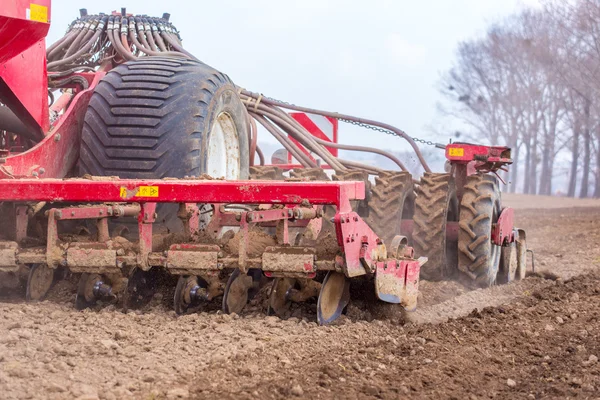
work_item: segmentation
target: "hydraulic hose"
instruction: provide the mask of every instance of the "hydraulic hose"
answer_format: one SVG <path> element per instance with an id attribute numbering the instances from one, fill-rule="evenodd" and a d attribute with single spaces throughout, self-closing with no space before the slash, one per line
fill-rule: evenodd
<path id="1" fill-rule="evenodd" d="M 315 137 L 315 141 L 327 147 L 335 148 L 339 149 L 352 151 L 367 152 L 381 155 L 389 159 L 395 163 L 403 171 L 407 171 L 405 165 L 396 157 L 392 154 L 380 149 L 362 146 L 347 145 L 338 143 L 334 143 L 323 140 L 319 138 Z"/>
<path id="2" fill-rule="evenodd" d="M 94 34 L 88 42 L 84 46 L 71 56 L 58 61 L 48 63 L 47 68 L 50 69 L 54 68 L 58 66 L 67 64 L 78 59 L 82 55 L 88 51 L 98 39 L 102 33 L 104 28 L 104 18 L 98 25 Z"/>
<path id="3" fill-rule="evenodd" d="M 69 46 L 72 41 L 77 37 L 78 31 L 79 28 L 72 28 L 68 33 L 48 48 L 46 53 L 47 55 L 47 59 L 50 60 L 63 50 L 64 50 L 65 46 Z"/>
<path id="4" fill-rule="evenodd" d="M 259 165 L 264 166 L 265 164 L 265 160 L 264 155 L 262 151 L 258 145 L 256 147 L 256 152 L 259 158 Z"/>
<path id="5" fill-rule="evenodd" d="M 120 26 L 120 17 L 116 17 L 114 21 L 113 29 L 108 29 L 107 32 L 110 40 L 118 54 L 126 60 L 131 61 L 138 59 L 130 50 L 123 45 L 122 40 L 122 36 Z"/>
<path id="6" fill-rule="evenodd" d="M 360 118 L 338 113 L 330 112 L 298 106 L 285 103 L 270 99 L 265 98 L 255 93 L 246 90 L 242 90 L 241 93 L 247 96 L 254 98 L 255 100 L 261 97 L 261 102 L 287 109 L 315 114 L 334 118 L 347 120 L 368 125 L 376 126 L 390 131 L 403 138 L 409 143 L 415 152 L 421 164 L 426 172 L 431 172 L 431 170 L 414 140 L 403 131 L 388 124 L 372 120 Z"/>
<path id="7" fill-rule="evenodd" d="M 260 115 L 250 112 L 250 114 L 282 144 L 287 151 L 299 161 L 302 166 L 306 167 L 317 167 L 317 165 L 301 151 L 283 135 L 268 121 Z"/>
<path id="8" fill-rule="evenodd" d="M 300 125 L 295 125 L 297 122 L 286 113 L 275 107 L 269 107 L 260 103 L 257 107 L 251 107 L 256 108 L 256 112 L 260 113 L 266 116 L 278 125 L 283 130 L 300 142 L 303 146 L 315 153 L 331 166 L 333 169 L 344 171 L 345 167 L 335 159 L 335 157 L 325 148 L 314 140 L 314 136 L 309 133 Z"/>
<path id="9" fill-rule="evenodd" d="M 158 52 L 152 50 L 142 43 L 138 39 L 135 34 L 135 29 L 131 22 L 129 25 L 129 34 L 130 38 L 138 50 L 151 56 L 169 56 L 176 57 L 189 58 L 185 54 L 177 52 L 170 51 Z M 140 39 L 145 38 L 145 34 L 139 34 Z"/>
<path id="10" fill-rule="evenodd" d="M 142 20 L 144 24 L 144 31 L 147 41 L 149 44 L 152 51 L 156 52 L 160 51 L 156 45 L 152 36 L 151 28 L 150 24 L 147 19 L 142 19 Z"/>
<path id="11" fill-rule="evenodd" d="M 177 43 L 177 41 L 164 31 L 161 35 L 175 50 L 182 53 L 186 55 L 190 58 L 194 60 L 199 61 L 197 58 L 187 51 Z"/>
<path id="12" fill-rule="evenodd" d="M 74 41 L 71 44 L 68 48 L 63 57 L 64 58 L 68 57 L 73 54 L 79 49 L 80 45 L 83 41 L 83 40 L 86 35 L 90 30 L 90 26 L 89 22 L 85 22 L 84 26 L 82 27 Z"/>
<path id="13" fill-rule="evenodd" d="M 142 19 L 136 16 L 135 21 L 137 26 L 137 30 L 139 41 L 141 42 L 143 49 L 142 51 L 146 53 L 146 54 L 150 54 L 145 50 L 152 51 L 144 33 L 144 25 Z"/>

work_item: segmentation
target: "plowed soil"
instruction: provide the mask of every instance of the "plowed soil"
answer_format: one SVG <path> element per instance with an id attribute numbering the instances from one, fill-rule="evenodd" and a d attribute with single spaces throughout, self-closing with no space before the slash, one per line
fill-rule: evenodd
<path id="1" fill-rule="evenodd" d="M 600 398 L 600 204 L 563 199 L 547 199 L 541 201 L 523 196 L 506 196 L 507 203 L 517 206 L 517 224 L 528 231 L 528 246 L 535 251 L 536 273 L 521 282 L 471 292 L 456 282 L 422 283 L 419 310 L 412 314 L 386 313 L 384 319 L 355 302 L 335 326 L 320 327 L 315 324 L 314 303 L 293 309 L 288 320 L 264 316 L 264 302 L 256 301 L 240 316 L 211 311 L 176 317 L 165 294 L 160 293 L 145 310 L 125 313 L 111 305 L 78 312 L 72 307 L 76 277 L 58 284 L 44 303 L 27 304 L 17 299 L 19 294 L 3 292 L 0 298 L 0 399 L 64 399 L 291 398 L 336 398 L 529 399 Z"/>

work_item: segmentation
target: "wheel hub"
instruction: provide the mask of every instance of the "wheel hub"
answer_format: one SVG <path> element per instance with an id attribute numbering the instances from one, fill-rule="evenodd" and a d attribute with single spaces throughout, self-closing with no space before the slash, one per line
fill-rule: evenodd
<path id="1" fill-rule="evenodd" d="M 208 146 L 206 167 L 207 165 L 206 173 L 212 177 L 217 178 L 224 178 L 228 180 L 232 180 L 239 179 L 241 170 L 240 157 L 240 151 L 238 134 L 232 117 L 227 112 L 222 112 L 217 117 L 214 122 L 208 138 Z"/>

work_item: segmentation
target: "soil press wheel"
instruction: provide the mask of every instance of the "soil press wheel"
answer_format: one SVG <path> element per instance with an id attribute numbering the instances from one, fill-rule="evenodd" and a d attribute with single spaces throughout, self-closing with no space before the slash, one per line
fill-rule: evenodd
<path id="1" fill-rule="evenodd" d="M 108 73 L 98 85 L 89 103 L 83 126 L 80 160 L 80 173 L 96 176 L 117 176 L 121 178 L 142 179 L 181 178 L 205 174 L 232 180 L 248 178 L 249 159 L 247 118 L 245 109 L 230 78 L 205 64 L 191 60 L 156 57 L 143 57 L 138 60 L 119 65 Z M 177 217 L 178 204 L 161 204 L 157 207 L 158 217 L 154 227 L 171 232 L 182 232 L 183 225 Z"/>
<path id="2" fill-rule="evenodd" d="M 501 247 L 492 243 L 491 236 L 493 224 L 497 221 L 501 211 L 501 197 L 498 183 L 496 177 L 486 174 L 476 174 L 468 177 L 461 202 L 459 225 L 459 249 L 458 268 L 469 283 L 479 287 L 487 287 L 495 283 L 499 268 L 501 253 Z"/>

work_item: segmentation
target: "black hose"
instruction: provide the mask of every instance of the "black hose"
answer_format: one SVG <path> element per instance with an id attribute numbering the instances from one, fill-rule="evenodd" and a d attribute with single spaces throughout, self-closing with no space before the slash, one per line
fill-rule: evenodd
<path id="1" fill-rule="evenodd" d="M 48 87 L 55 88 L 62 88 L 72 83 L 76 83 L 82 86 L 83 91 L 84 90 L 89 88 L 89 84 L 87 80 L 81 76 L 76 75 L 60 80 L 49 80 Z"/>
<path id="2" fill-rule="evenodd" d="M 431 170 L 414 140 L 403 131 L 395 127 L 388 124 L 372 120 L 355 117 L 348 115 L 320 110 L 288 104 L 271 99 L 264 98 L 260 95 L 255 93 L 244 90 L 242 90 L 242 94 L 254 98 L 255 100 L 260 96 L 262 98 L 261 102 L 287 109 L 288 109 L 331 117 L 333 118 L 347 120 L 367 125 L 376 126 L 390 131 L 406 140 L 411 145 L 423 167 L 426 172 L 431 172 Z"/>

